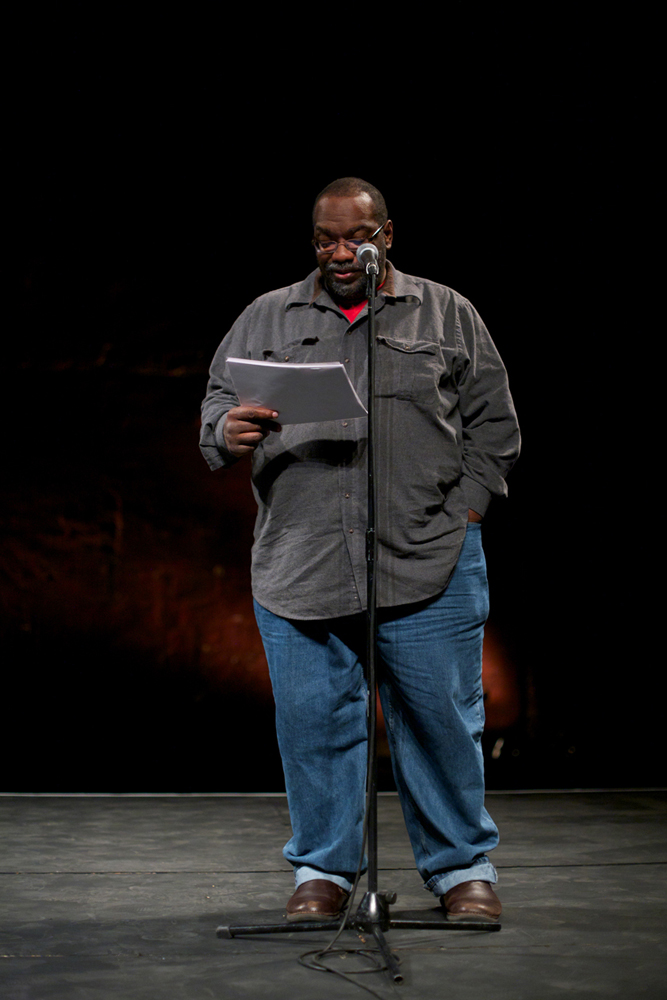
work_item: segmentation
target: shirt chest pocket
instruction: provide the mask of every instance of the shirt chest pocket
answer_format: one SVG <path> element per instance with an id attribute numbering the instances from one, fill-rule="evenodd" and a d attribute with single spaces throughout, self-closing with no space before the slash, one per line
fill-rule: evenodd
<path id="1" fill-rule="evenodd" d="M 286 362 L 295 363 L 314 363 L 332 359 L 322 357 L 323 349 L 318 337 L 313 336 L 298 339 L 276 348 L 265 348 L 262 352 L 261 360 L 282 363 Z"/>
<path id="2" fill-rule="evenodd" d="M 377 339 L 376 354 L 376 377 L 377 395 L 408 400 L 424 400 L 436 393 L 443 377 L 447 372 L 447 366 L 440 346 L 434 342 L 424 341 L 405 341 L 380 335 Z"/>

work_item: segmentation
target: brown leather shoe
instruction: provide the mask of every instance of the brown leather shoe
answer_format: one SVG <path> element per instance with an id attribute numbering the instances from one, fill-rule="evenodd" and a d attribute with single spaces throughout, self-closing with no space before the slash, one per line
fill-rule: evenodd
<path id="1" fill-rule="evenodd" d="M 338 917 L 346 904 L 349 894 L 335 883 L 324 879 L 314 879 L 302 883 L 287 903 L 286 908 L 287 921 L 328 920 L 332 920 Z"/>
<path id="2" fill-rule="evenodd" d="M 475 921 L 494 922 L 498 920 L 502 911 L 502 906 L 490 883 L 484 881 L 474 880 L 460 883 L 441 896 L 441 903 L 449 921 Z"/>

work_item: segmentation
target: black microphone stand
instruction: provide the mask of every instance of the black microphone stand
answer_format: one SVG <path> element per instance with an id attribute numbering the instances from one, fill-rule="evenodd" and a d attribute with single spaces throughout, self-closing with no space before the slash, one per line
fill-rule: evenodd
<path id="1" fill-rule="evenodd" d="M 372 244 L 365 244 L 357 251 L 359 259 L 369 246 L 376 254 L 366 266 L 369 323 L 368 328 L 368 410 L 367 481 L 368 485 L 366 547 L 367 579 L 366 640 L 366 675 L 368 691 L 368 755 L 366 801 L 366 830 L 368 865 L 367 872 L 368 887 L 354 915 L 347 914 L 342 929 L 340 918 L 332 921 L 310 921 L 257 925 L 220 925 L 215 932 L 219 938 L 229 938 L 251 934 L 354 930 L 373 935 L 384 961 L 385 967 L 395 982 L 401 983 L 403 979 L 396 956 L 392 953 L 385 937 L 385 932 L 390 929 L 426 929 L 476 931 L 500 931 L 500 922 L 470 921 L 450 922 L 441 911 L 431 911 L 430 917 L 406 912 L 401 916 L 391 917 L 389 908 L 397 899 L 394 891 L 378 892 L 377 835 L 377 718 L 376 685 L 377 624 L 376 575 L 377 551 L 376 516 L 375 346 L 376 338 L 376 290 L 378 273 L 377 250 Z"/>

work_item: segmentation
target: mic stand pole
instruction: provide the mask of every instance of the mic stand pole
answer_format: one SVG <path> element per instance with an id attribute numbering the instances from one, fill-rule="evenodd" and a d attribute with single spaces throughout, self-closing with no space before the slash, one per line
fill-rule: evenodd
<path id="1" fill-rule="evenodd" d="M 367 595 L 366 626 L 366 674 L 368 693 L 367 841 L 368 870 L 367 874 L 368 888 L 359 905 L 353 925 L 373 935 L 390 974 L 395 981 L 402 982 L 402 977 L 396 957 L 391 951 L 384 935 L 390 925 L 389 905 L 397 900 L 394 892 L 378 892 L 377 743 L 377 677 L 376 666 L 377 644 L 377 579 L 376 572 L 377 556 L 376 501 L 377 495 L 375 445 L 375 367 L 377 262 L 369 262 L 367 266 L 368 326 L 367 473 L 367 520 L 366 543 Z"/>

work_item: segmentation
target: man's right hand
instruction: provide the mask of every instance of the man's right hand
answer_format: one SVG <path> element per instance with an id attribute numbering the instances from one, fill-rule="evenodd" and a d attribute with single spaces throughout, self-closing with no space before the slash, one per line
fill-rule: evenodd
<path id="1" fill-rule="evenodd" d="M 227 449 L 234 457 L 240 457 L 248 453 L 252 453 L 261 441 L 265 439 L 271 431 L 279 432 L 283 428 L 274 420 L 279 414 L 275 411 L 263 407 L 239 406 L 228 411 L 224 426 L 223 435 Z"/>

